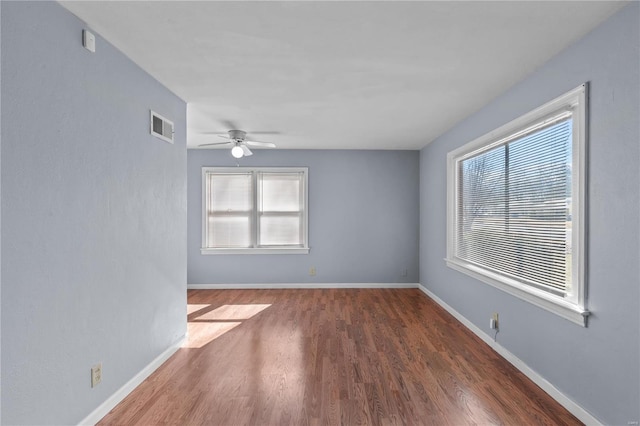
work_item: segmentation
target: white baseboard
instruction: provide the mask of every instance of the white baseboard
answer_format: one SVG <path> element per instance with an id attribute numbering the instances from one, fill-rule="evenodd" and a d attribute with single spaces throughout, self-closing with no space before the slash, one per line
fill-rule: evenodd
<path id="1" fill-rule="evenodd" d="M 196 289 L 200 290 L 207 289 L 312 289 L 349 288 L 419 288 L 419 283 L 279 283 L 261 284 L 256 283 L 252 284 L 188 284 L 186 289 Z"/>
<path id="2" fill-rule="evenodd" d="M 603 424 L 592 415 L 560 391 L 552 384 L 532 369 L 520 359 L 502 346 L 482 330 L 421 284 L 417 287 L 430 298 L 436 302 L 492 348 L 510 363 L 535 383 L 582 422 L 589 426 L 600 426 Z"/>
<path id="3" fill-rule="evenodd" d="M 79 423 L 79 425 L 95 425 L 119 403 L 148 377 L 169 358 L 180 348 L 186 339 L 186 335 L 179 339 L 166 350 L 153 360 L 124 385 L 113 394 L 104 402 Z"/>

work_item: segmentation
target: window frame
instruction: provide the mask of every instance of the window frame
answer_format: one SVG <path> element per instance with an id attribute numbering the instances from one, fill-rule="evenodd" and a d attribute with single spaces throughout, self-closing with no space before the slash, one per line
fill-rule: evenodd
<path id="1" fill-rule="evenodd" d="M 586 307 L 587 286 L 586 265 L 586 195 L 587 115 L 587 94 L 588 84 L 584 83 L 576 88 L 484 135 L 452 151 L 447 154 L 447 249 L 445 261 L 448 267 L 468 275 L 582 326 L 586 328 L 589 312 Z M 457 257 L 459 205 L 458 196 L 460 188 L 459 165 L 462 161 L 510 142 L 537 127 L 570 110 L 573 122 L 572 145 L 572 232 L 571 236 L 572 248 L 572 293 L 570 299 L 562 297 L 493 272 Z"/>
<path id="2" fill-rule="evenodd" d="M 308 167 L 224 167 L 204 166 L 202 170 L 201 190 L 202 194 L 202 223 L 201 254 L 206 255 L 230 254 L 308 254 L 310 249 L 308 243 Z M 233 174 L 252 173 L 252 209 L 250 213 L 251 226 L 250 235 L 253 247 L 223 248 L 215 248 L 207 247 L 208 224 L 207 203 L 207 173 Z M 258 201 L 261 196 L 258 192 L 258 181 L 257 174 L 262 173 L 302 173 L 303 177 L 302 205 L 304 210 L 302 214 L 302 233 L 303 243 L 301 247 L 285 246 L 257 247 L 259 228 L 259 210 Z"/>

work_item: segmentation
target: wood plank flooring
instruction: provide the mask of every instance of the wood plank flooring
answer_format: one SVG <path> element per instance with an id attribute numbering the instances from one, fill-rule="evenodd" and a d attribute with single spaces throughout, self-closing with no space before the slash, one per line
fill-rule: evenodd
<path id="1" fill-rule="evenodd" d="M 189 341 L 102 420 L 99 425 L 362 425 L 466 425 L 470 424 L 545 425 L 572 425 L 581 423 L 543 391 L 418 289 L 310 289 L 306 290 L 192 290 L 188 291 L 189 315 Z"/>

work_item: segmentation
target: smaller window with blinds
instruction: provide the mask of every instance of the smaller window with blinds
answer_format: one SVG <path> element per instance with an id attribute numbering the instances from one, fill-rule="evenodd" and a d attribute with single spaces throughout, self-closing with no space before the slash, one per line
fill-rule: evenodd
<path id="1" fill-rule="evenodd" d="M 307 168 L 244 168 L 202 167 L 203 213 L 202 254 L 308 254 L 308 203 Z"/>
<path id="2" fill-rule="evenodd" d="M 490 133 L 475 140 L 448 154 L 448 212 L 447 265 L 584 326 L 587 318 L 586 300 L 584 231 L 585 215 L 586 83 Z"/>

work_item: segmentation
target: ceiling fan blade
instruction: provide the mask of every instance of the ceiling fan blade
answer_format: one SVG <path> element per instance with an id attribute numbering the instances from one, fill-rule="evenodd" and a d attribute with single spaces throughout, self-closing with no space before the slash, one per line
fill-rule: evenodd
<path id="1" fill-rule="evenodd" d="M 267 142 L 255 141 L 245 140 L 245 142 L 249 145 L 253 146 L 268 147 L 274 148 L 277 146 L 273 143 Z"/>
<path id="2" fill-rule="evenodd" d="M 281 133 L 282 132 L 274 131 L 251 131 L 246 133 L 264 135 L 280 135 Z M 228 136 L 228 131 L 224 132 L 209 131 L 205 132 L 199 132 L 199 134 L 208 135 L 223 135 Z"/>
<path id="3" fill-rule="evenodd" d="M 217 136 L 225 139 L 231 140 L 231 138 L 227 135 L 229 134 L 217 134 Z"/>
<path id="4" fill-rule="evenodd" d="M 223 145 L 229 144 L 233 143 L 230 141 L 226 141 L 228 142 L 221 142 L 209 143 L 197 145 L 200 147 L 206 146 Z"/>
<path id="5" fill-rule="evenodd" d="M 252 155 L 252 153 L 251 151 L 246 145 L 242 144 L 240 145 L 238 145 L 242 148 L 244 155 L 244 156 L 248 156 Z"/>

